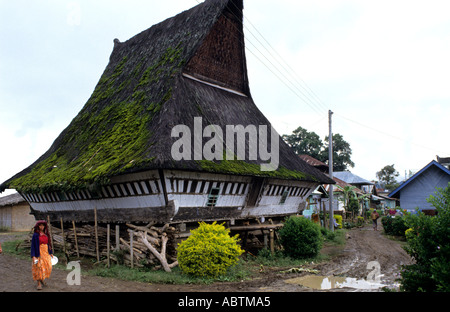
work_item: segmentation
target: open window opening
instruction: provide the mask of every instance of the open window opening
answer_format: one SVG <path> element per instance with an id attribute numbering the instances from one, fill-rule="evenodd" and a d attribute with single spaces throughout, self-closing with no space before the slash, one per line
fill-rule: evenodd
<path id="1" fill-rule="evenodd" d="M 219 199 L 220 188 L 216 187 L 213 187 L 210 192 L 208 196 L 207 207 L 215 207 L 217 203 L 218 197 Z"/>

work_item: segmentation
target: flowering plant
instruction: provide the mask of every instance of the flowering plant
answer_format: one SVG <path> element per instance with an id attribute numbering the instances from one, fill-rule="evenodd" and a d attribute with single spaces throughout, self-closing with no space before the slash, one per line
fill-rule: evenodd
<path id="1" fill-rule="evenodd" d="M 244 252 L 238 244 L 238 235 L 231 237 L 229 234 L 230 230 L 225 228 L 223 224 L 218 224 L 215 222 L 211 224 L 200 222 L 198 228 L 191 231 L 191 236 L 177 246 L 178 258 L 179 265 L 183 273 L 195 276 L 204 277 L 217 277 L 225 274 L 227 269 L 237 263 L 240 255 Z"/>

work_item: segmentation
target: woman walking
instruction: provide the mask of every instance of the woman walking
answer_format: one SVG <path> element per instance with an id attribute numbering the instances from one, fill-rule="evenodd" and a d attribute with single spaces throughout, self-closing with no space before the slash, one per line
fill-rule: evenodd
<path id="1" fill-rule="evenodd" d="M 51 259 L 53 256 L 52 246 L 51 246 L 47 223 L 46 221 L 38 221 L 34 228 L 34 232 L 31 243 L 32 269 L 33 280 L 37 281 L 37 289 L 41 290 L 43 285 L 45 285 L 44 280 L 50 277 L 52 269 Z"/>

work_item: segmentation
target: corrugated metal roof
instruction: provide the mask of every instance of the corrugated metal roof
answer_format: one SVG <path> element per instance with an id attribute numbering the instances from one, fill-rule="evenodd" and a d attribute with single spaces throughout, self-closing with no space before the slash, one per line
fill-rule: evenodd
<path id="1" fill-rule="evenodd" d="M 435 166 L 441 170 L 449 175 L 450 175 L 450 170 L 445 167 L 437 162 L 433 160 L 426 166 L 403 183 L 396 189 L 389 194 L 388 197 L 391 197 L 398 196 L 399 191 L 401 190 L 415 179 L 432 166 Z"/>
<path id="2" fill-rule="evenodd" d="M 353 184 L 373 185 L 375 184 L 358 176 L 348 171 L 342 171 L 340 172 L 335 172 L 333 173 L 333 177 L 336 177 L 346 182 L 346 183 Z"/>

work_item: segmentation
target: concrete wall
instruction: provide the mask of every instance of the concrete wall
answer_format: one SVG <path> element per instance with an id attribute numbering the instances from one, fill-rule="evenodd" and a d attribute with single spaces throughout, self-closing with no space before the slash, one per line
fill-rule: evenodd
<path id="1" fill-rule="evenodd" d="M 30 206 L 25 202 L 14 205 L 11 205 L 0 207 L 0 227 L 5 227 L 12 231 L 26 231 L 31 229 L 35 225 L 35 220 L 34 216 L 30 215 Z"/>

